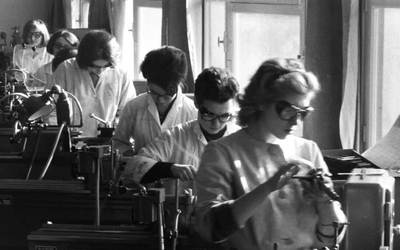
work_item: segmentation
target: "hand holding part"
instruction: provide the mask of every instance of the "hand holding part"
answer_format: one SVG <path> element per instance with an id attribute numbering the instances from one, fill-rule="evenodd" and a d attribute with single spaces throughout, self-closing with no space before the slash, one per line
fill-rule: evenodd
<path id="1" fill-rule="evenodd" d="M 316 181 L 317 184 L 319 189 L 329 196 L 329 198 L 333 200 L 338 200 L 339 196 L 333 189 L 333 188 L 328 186 L 326 182 L 327 181 L 331 179 L 324 178 L 324 173 L 323 175 L 322 169 L 312 169 L 306 174 L 308 175 L 295 175 L 291 177 L 301 179 L 312 181 Z"/>
<path id="2" fill-rule="evenodd" d="M 193 165 L 174 164 L 171 167 L 171 171 L 174 176 L 182 181 L 189 181 L 194 179 L 197 171 L 196 170 Z"/>
<path id="3" fill-rule="evenodd" d="M 280 189 L 287 184 L 290 178 L 296 174 L 297 174 L 300 169 L 298 165 L 291 163 L 281 167 L 268 181 L 269 182 L 270 182 L 273 189 L 273 190 L 277 190 Z"/>

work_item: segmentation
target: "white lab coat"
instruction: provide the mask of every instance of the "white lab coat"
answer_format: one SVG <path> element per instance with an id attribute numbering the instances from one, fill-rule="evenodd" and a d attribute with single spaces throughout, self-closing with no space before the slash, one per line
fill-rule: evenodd
<path id="1" fill-rule="evenodd" d="M 33 74 L 33 86 L 35 86 L 42 91 L 45 89 L 50 89 L 51 87 L 49 82 L 50 76 L 53 72 L 52 67 L 52 62 L 50 62 L 48 63 L 43 65 L 38 68 Z"/>
<path id="2" fill-rule="evenodd" d="M 34 52 L 31 47 L 28 47 L 24 48 L 20 45 L 16 45 L 14 49 L 13 60 L 14 65 L 15 65 L 21 68 L 25 73 L 30 74 L 36 71 L 39 67 L 52 61 L 54 57 L 54 56 L 48 53 L 46 49 L 46 47 L 36 48 Z"/>
<path id="3" fill-rule="evenodd" d="M 143 176 L 158 162 L 167 162 L 181 164 L 191 165 L 198 169 L 200 158 L 203 153 L 205 148 L 208 143 L 203 133 L 197 120 L 194 120 L 178 125 L 163 133 L 153 141 L 141 149 L 136 156 L 133 157 L 128 161 L 124 175 L 126 180 L 132 180 L 139 184 Z M 241 128 L 232 122 L 227 122 L 227 131 L 223 134 L 226 136 L 235 132 Z M 173 194 L 174 181 L 164 181 L 164 186 L 168 194 Z M 193 180 L 188 182 L 181 182 L 180 189 L 190 188 L 194 190 L 194 184 Z"/>
<path id="4" fill-rule="evenodd" d="M 122 153 L 133 148 L 133 146 L 136 153 L 154 139 L 175 125 L 183 123 L 197 118 L 197 110 L 192 100 L 183 94 L 180 88 L 178 88 L 177 96 L 163 123 L 161 125 L 155 102 L 151 95 L 144 93 L 127 103 L 121 114 L 119 122 L 114 134 L 115 148 L 119 150 Z"/>
<path id="5" fill-rule="evenodd" d="M 212 207 L 223 204 L 229 204 L 240 197 L 250 192 L 266 181 L 277 172 L 283 162 L 277 149 L 279 145 L 283 153 L 284 161 L 301 158 L 312 162 L 316 168 L 322 168 L 325 173 L 329 171 L 321 153 L 315 142 L 291 135 L 278 142 L 278 146 L 255 139 L 248 135 L 243 129 L 236 133 L 208 144 L 202 156 L 196 180 L 198 198 L 196 208 L 196 229 L 205 239 L 212 240 L 214 230 L 220 230 L 212 219 L 213 213 Z M 273 243 L 279 243 L 279 249 L 285 250 L 322 248 L 325 244 L 319 240 L 316 234 L 316 226 L 319 219 L 315 205 L 312 199 L 308 198 L 298 179 L 291 179 L 289 184 L 271 193 L 260 206 L 258 212 L 249 219 L 244 225 L 240 225 L 236 222 L 226 223 L 228 232 L 233 227 L 238 230 L 229 236 L 223 244 L 227 247 L 232 247 L 236 249 L 267 250 L 275 249 Z M 229 206 L 225 206 L 226 211 L 220 214 L 232 218 Z M 341 206 L 336 200 L 334 206 Z M 308 171 L 309 167 L 301 171 Z"/>
<path id="6" fill-rule="evenodd" d="M 58 84 L 65 90 L 76 96 L 82 106 L 83 112 L 83 127 L 79 129 L 83 132 L 82 136 L 96 137 L 98 134 L 98 126 L 99 122 L 95 119 L 88 116 L 92 113 L 96 116 L 110 123 L 114 123 L 117 115 L 123 108 L 128 101 L 136 96 L 136 91 L 134 87 L 133 82 L 128 73 L 117 66 L 113 68 L 109 68 L 101 74 L 96 87 L 93 84 L 88 70 L 83 69 L 79 67 L 75 58 L 71 58 L 60 64 L 50 78 L 51 86 Z M 79 114 L 74 104 L 73 124 L 78 125 L 80 120 Z"/>

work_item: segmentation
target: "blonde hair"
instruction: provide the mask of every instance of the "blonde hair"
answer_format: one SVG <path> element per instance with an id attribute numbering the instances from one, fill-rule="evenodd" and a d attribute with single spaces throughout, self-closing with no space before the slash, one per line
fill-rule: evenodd
<path id="1" fill-rule="evenodd" d="M 240 110 L 238 115 L 238 119 L 241 126 L 246 126 L 255 121 L 259 118 L 262 112 L 259 108 L 264 104 L 269 104 L 277 101 L 288 93 L 297 93 L 301 94 L 312 93 L 318 93 L 320 90 L 320 85 L 318 80 L 314 74 L 306 71 L 302 63 L 296 59 L 274 58 L 265 61 L 261 65 L 251 79 L 249 84 L 245 89 L 244 94 L 238 95 L 238 102 L 240 106 Z"/>
<path id="2" fill-rule="evenodd" d="M 24 26 L 22 36 L 23 40 L 23 43 L 28 44 L 28 33 L 34 28 L 38 29 L 42 34 L 42 40 L 40 46 L 41 47 L 46 47 L 48 42 L 50 38 L 50 35 L 47 28 L 46 24 L 42 20 L 38 19 L 34 19 L 27 21 Z"/>

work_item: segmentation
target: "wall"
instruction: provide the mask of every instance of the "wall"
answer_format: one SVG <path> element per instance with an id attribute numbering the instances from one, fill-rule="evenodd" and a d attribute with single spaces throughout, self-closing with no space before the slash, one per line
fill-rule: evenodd
<path id="1" fill-rule="evenodd" d="M 12 27 L 16 26 L 20 26 L 20 32 L 21 34 L 24 25 L 28 20 L 33 19 L 41 19 L 45 22 L 48 23 L 50 16 L 50 12 L 52 5 L 53 0 L 0 0 L 0 30 L 1 30 L 7 33 L 7 42 L 11 41 L 11 36 L 13 32 Z"/>
<path id="2" fill-rule="evenodd" d="M 341 1 L 333 0 L 308 0 L 307 13 L 306 44 L 305 63 L 306 69 L 316 74 L 321 84 L 322 91 L 312 103 L 315 109 L 314 113 L 305 120 L 304 128 L 304 137 L 316 141 L 321 149 L 337 149 L 341 148 L 341 144 L 339 134 L 339 118 L 342 96 L 342 26 Z"/>

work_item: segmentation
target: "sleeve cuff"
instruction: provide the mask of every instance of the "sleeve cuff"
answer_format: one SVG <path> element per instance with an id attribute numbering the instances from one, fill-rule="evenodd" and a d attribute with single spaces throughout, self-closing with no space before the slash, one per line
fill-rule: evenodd
<path id="1" fill-rule="evenodd" d="M 234 217 L 231 205 L 232 202 L 226 202 L 216 206 L 212 207 L 211 211 L 212 215 L 212 218 L 214 226 L 212 235 L 214 243 L 215 242 L 220 242 L 224 240 L 239 229 L 240 227 L 238 226 Z"/>
<path id="2" fill-rule="evenodd" d="M 148 184 L 159 180 L 163 178 L 170 178 L 174 177 L 171 171 L 171 167 L 174 163 L 162 162 L 157 162 L 157 163 L 153 165 L 149 171 L 144 175 L 140 181 L 141 184 Z"/>

